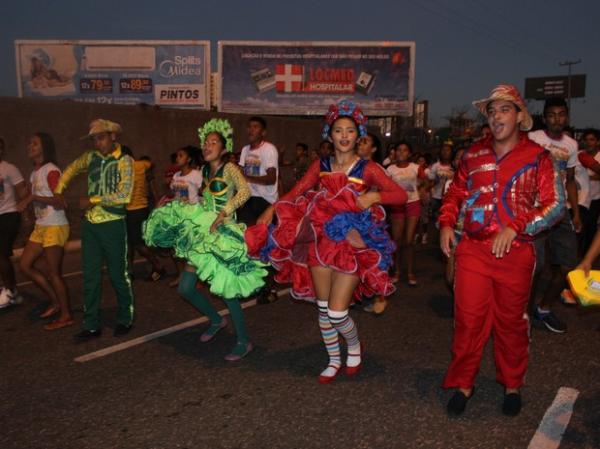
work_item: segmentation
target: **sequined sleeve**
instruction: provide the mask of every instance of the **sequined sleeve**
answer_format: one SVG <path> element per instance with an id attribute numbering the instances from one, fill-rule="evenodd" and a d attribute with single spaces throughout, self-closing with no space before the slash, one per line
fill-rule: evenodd
<path id="1" fill-rule="evenodd" d="M 62 194 L 69 184 L 74 177 L 83 172 L 87 170 L 90 161 L 90 157 L 92 153 L 88 151 L 68 165 L 63 172 L 58 182 L 58 184 L 53 193 Z"/>
<path id="2" fill-rule="evenodd" d="M 229 198 L 223 209 L 228 216 L 240 207 L 250 198 L 251 194 L 248 184 L 242 172 L 238 167 L 231 163 L 227 163 L 224 168 L 224 176 L 227 183 L 235 189 L 235 194 Z"/>
<path id="3" fill-rule="evenodd" d="M 560 220 L 564 214 L 566 205 L 566 201 L 560 171 L 554 165 L 553 159 L 549 152 L 545 150 L 538 159 L 538 166 L 536 184 L 538 195 L 538 206 L 516 216 L 508 225 L 518 233 L 516 234 L 524 233 L 530 235 L 534 235 L 542 231 L 550 228 Z"/>
<path id="4" fill-rule="evenodd" d="M 402 205 L 407 202 L 408 197 L 406 191 L 390 178 L 388 174 L 377 164 L 373 162 L 369 162 L 365 168 L 365 173 L 364 177 L 365 181 L 368 185 L 377 187 L 381 200 L 381 205 L 393 205 L 397 206 Z"/>

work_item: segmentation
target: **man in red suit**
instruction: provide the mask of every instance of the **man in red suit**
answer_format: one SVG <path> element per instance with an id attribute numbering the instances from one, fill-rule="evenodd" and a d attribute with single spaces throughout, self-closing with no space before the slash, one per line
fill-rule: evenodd
<path id="1" fill-rule="evenodd" d="M 505 387 L 502 410 L 505 415 L 516 416 L 522 407 L 520 391 L 528 364 L 529 326 L 527 306 L 535 259 L 533 236 L 560 220 L 565 210 L 565 200 L 560 178 L 554 169 L 551 154 L 529 139 L 525 132 L 531 128 L 532 121 L 522 97 L 514 86 L 498 85 L 488 98 L 474 102 L 474 106 L 487 117 L 492 135 L 476 142 L 463 156 L 440 211 L 440 244 L 443 251 L 448 257 L 455 246 L 455 323 L 451 362 L 442 387 L 458 389 L 448 403 L 448 413 L 456 415 L 463 413 L 474 390 L 474 381 L 487 340 L 493 332 L 497 381 Z M 462 229 L 458 246 L 455 231 L 457 222 Z"/>

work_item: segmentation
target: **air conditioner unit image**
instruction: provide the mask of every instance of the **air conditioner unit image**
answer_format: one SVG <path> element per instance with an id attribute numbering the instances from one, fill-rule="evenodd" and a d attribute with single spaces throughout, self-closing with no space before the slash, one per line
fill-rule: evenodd
<path id="1" fill-rule="evenodd" d="M 90 46 L 85 48 L 80 67 L 81 71 L 154 71 L 156 63 L 155 48 L 151 47 L 127 46 Z"/>

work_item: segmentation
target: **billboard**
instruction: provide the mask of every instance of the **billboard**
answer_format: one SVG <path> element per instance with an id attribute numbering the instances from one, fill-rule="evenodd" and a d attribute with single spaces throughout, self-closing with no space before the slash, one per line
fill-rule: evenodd
<path id="1" fill-rule="evenodd" d="M 165 106 L 206 109 L 210 108 L 210 42 L 205 41 L 48 41 L 17 40 L 15 44 L 18 88 L 20 97 L 40 97 L 68 99 L 92 103 L 117 104 L 137 104 L 142 103 Z"/>
<path id="2" fill-rule="evenodd" d="M 365 113 L 372 116 L 411 115 L 414 95 L 415 42 L 358 42 L 226 41 L 220 41 L 218 49 L 219 76 L 220 82 L 219 110 L 225 112 L 301 115 L 323 114 L 331 104 L 345 98 L 350 99 L 359 104 Z"/>
<path id="3" fill-rule="evenodd" d="M 554 76 L 552 77 L 538 77 L 525 79 L 525 98 L 529 99 L 544 100 L 551 97 L 568 97 L 569 83 L 569 76 Z M 580 74 L 578 75 L 571 75 L 571 98 L 585 97 L 586 74 Z"/>

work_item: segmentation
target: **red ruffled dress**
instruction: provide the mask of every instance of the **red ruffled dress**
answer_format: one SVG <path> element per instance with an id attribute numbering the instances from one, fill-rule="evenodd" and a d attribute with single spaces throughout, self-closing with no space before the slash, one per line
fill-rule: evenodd
<path id="1" fill-rule="evenodd" d="M 359 159 L 345 173 L 332 171 L 330 158 L 324 158 L 312 164 L 302 179 L 275 204 L 276 225 L 256 225 L 248 228 L 245 235 L 249 255 L 270 262 L 277 271 L 275 280 L 280 283 L 292 283 L 291 294 L 296 299 L 315 301 L 316 297 L 309 266 L 326 266 L 343 273 L 355 274 L 360 280 L 354 296 L 390 295 L 395 289 L 388 276 L 388 269 L 392 262 L 395 246 L 385 228 L 385 211 L 381 205 L 375 205 L 364 211 L 357 201 L 357 196 L 376 187 L 381 197 L 382 205 L 401 205 L 407 201 L 407 193 L 387 176 L 384 170 L 376 163 Z M 361 247 L 352 246 L 346 239 L 346 234 L 352 229 L 357 230 L 365 244 Z"/>

